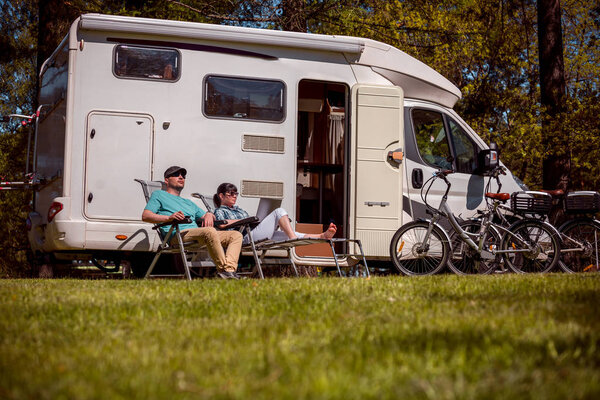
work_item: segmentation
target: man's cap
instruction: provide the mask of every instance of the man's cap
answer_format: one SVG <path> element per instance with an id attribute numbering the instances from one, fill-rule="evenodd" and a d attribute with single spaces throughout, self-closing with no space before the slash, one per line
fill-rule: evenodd
<path id="1" fill-rule="evenodd" d="M 177 166 L 170 166 L 164 173 L 164 177 L 165 179 L 170 176 L 176 173 L 180 172 L 184 175 L 188 174 L 187 173 L 187 170 L 184 168 Z"/>

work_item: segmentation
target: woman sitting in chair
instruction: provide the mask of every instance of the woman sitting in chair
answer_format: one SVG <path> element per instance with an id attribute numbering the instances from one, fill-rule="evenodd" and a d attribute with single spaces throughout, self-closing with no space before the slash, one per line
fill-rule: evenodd
<path id="1" fill-rule="evenodd" d="M 267 239 L 278 241 L 289 239 L 303 238 L 330 239 L 334 236 L 337 230 L 335 224 L 331 223 L 325 232 L 318 234 L 297 233 L 293 230 L 287 212 L 282 208 L 277 208 L 263 219 L 252 231 L 253 241 L 259 241 Z M 217 207 L 214 213 L 217 220 L 224 220 L 229 224 L 236 222 L 238 220 L 249 217 L 248 213 L 235 204 L 237 199 L 238 193 L 236 186 L 230 183 L 222 183 L 218 188 L 216 193 L 213 197 L 213 201 Z M 248 243 L 249 239 L 244 236 L 244 243 Z M 221 229 L 227 229 L 227 225 L 221 225 Z"/>

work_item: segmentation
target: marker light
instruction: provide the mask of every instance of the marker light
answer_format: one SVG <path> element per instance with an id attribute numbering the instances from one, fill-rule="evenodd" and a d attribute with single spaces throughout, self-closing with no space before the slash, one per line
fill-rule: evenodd
<path id="1" fill-rule="evenodd" d="M 54 218 L 63 208 L 63 204 L 59 202 L 53 202 L 49 208 L 48 213 L 48 223 L 50 223 Z"/>

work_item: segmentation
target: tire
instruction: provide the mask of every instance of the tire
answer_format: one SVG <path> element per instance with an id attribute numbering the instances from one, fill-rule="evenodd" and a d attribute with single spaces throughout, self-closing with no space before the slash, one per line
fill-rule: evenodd
<path id="1" fill-rule="evenodd" d="M 534 220 L 523 220 L 512 225 L 508 230 L 513 234 L 507 233 L 503 237 L 501 246 L 503 250 L 522 250 L 531 249 L 531 251 L 519 253 L 504 253 L 503 257 L 506 264 L 513 272 L 520 273 L 543 273 L 548 272 L 554 268 L 560 259 L 560 243 L 554 229 L 541 222 Z M 515 236 L 521 239 L 517 240 Z"/>
<path id="2" fill-rule="evenodd" d="M 448 259 L 450 251 L 449 243 L 446 235 L 437 226 L 433 226 L 428 245 L 430 247 L 424 251 L 421 247 L 425 235 L 430 225 L 426 222 L 417 221 L 406 224 L 396 231 L 390 244 L 390 253 L 393 264 L 398 271 L 406 275 L 432 275 L 443 269 Z"/>
<path id="3" fill-rule="evenodd" d="M 561 259 L 559 264 L 562 270 L 569 273 L 591 272 L 599 270 L 600 253 L 600 224 L 591 220 L 573 220 L 562 225 L 559 229 L 562 236 L 562 244 Z M 581 249 L 578 251 L 567 251 L 570 249 Z"/>
<path id="4" fill-rule="evenodd" d="M 486 259 L 482 259 L 478 253 L 472 249 L 462 240 L 457 232 L 453 231 L 450 237 L 452 251 L 447 263 L 450 270 L 458 275 L 490 274 L 501 266 L 502 259 L 499 254 L 493 260 Z M 488 250 L 492 247 L 496 249 L 500 249 L 501 241 L 500 235 L 493 229 L 489 229 L 485 242 L 484 249 Z M 472 234 L 473 239 L 479 232 L 481 224 L 477 221 L 463 221 L 460 225 L 466 232 Z"/>

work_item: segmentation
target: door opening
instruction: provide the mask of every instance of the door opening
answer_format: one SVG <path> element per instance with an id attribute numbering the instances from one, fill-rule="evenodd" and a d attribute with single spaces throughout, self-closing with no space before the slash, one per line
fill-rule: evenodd
<path id="1" fill-rule="evenodd" d="M 347 170 L 348 159 L 347 148 L 348 120 L 348 89 L 346 85 L 337 83 L 307 80 L 302 80 L 299 84 L 297 148 L 297 193 L 296 204 L 297 230 L 303 232 L 319 232 L 332 221 L 338 226 L 338 237 L 346 237 L 348 211 Z"/>

